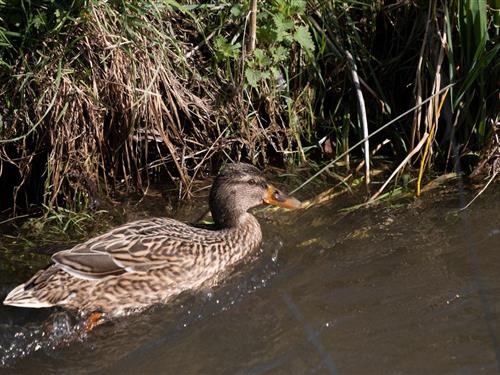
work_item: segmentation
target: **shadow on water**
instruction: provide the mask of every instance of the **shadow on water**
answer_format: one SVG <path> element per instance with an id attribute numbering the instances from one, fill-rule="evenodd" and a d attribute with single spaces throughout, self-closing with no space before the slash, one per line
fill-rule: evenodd
<path id="1" fill-rule="evenodd" d="M 339 213 L 339 208 L 353 203 L 341 199 L 326 205 L 284 214 L 260 214 L 264 235 L 263 251 L 255 260 L 244 265 L 225 283 L 212 291 L 182 296 L 172 305 L 154 308 L 143 314 L 103 325 L 86 336 L 68 340 L 75 328 L 72 319 L 54 310 L 37 311 L 0 307 L 0 343 L 9 373 L 131 373 L 303 374 L 326 373 L 457 373 L 495 373 L 497 369 L 495 340 L 500 333 L 500 275 L 498 271 L 500 230 L 499 222 L 500 202 L 497 184 L 485 192 L 467 212 L 466 233 L 463 223 L 463 213 L 457 213 L 460 195 L 449 189 L 395 206 L 375 207 L 347 213 Z M 60 328 L 44 334 L 47 321 Z M 471 245 L 478 256 L 471 262 L 470 249 Z M 8 286 L 1 286 L 4 295 Z"/>

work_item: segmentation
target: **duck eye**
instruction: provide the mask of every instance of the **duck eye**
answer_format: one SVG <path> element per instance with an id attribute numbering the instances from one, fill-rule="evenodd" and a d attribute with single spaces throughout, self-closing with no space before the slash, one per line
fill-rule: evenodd
<path id="1" fill-rule="evenodd" d="M 257 183 L 257 181 L 253 179 L 250 179 L 246 182 L 251 185 L 256 185 Z"/>

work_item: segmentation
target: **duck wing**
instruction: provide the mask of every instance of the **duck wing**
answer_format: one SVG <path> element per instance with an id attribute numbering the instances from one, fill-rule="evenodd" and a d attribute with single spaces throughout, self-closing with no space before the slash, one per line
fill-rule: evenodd
<path id="1" fill-rule="evenodd" d="M 110 276 L 115 276 L 130 272 L 144 272 L 156 268 L 163 267 L 167 264 L 182 267 L 187 261 L 195 243 L 202 243 L 206 238 L 202 233 L 214 232 L 193 227 L 175 220 L 166 218 L 156 218 L 154 219 L 142 220 L 126 224 L 76 246 L 68 250 L 60 251 L 52 256 L 52 260 L 62 269 L 73 276 L 79 278 L 95 280 Z"/>

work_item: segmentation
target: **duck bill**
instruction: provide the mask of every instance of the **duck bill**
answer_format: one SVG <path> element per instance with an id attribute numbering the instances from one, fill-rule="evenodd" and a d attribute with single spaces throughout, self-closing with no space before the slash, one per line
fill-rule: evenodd
<path id="1" fill-rule="evenodd" d="M 263 198 L 264 203 L 281 207 L 292 209 L 300 208 L 303 204 L 298 200 L 296 198 L 290 197 L 282 192 L 271 185 L 268 185 L 266 193 L 264 200 Z"/>

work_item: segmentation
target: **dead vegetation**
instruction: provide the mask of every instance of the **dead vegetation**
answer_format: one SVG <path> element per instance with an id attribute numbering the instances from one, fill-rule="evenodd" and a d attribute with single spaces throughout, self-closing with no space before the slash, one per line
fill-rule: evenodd
<path id="1" fill-rule="evenodd" d="M 17 107 L 14 114 L 3 104 L 3 130 L 0 151 L 2 167 L 10 163 L 18 174 L 15 185 L 13 203 L 29 203 L 28 186 L 43 183 L 43 202 L 50 207 L 61 205 L 76 209 L 87 205 L 88 191 L 87 181 L 93 181 L 100 192 L 109 193 L 121 180 L 127 187 L 143 190 L 149 176 L 164 166 L 174 180 L 179 179 L 185 187 L 189 186 L 191 169 L 214 148 L 214 143 L 219 136 L 211 108 L 215 103 L 215 89 L 209 80 L 203 80 L 193 63 L 186 61 L 184 55 L 191 47 L 190 43 L 172 35 L 172 23 L 179 21 L 182 15 L 166 9 L 153 9 L 149 13 L 139 14 L 132 9 L 108 7 L 104 2 L 90 2 L 84 16 L 87 20 L 68 30 L 63 40 L 48 40 L 44 51 L 51 55 L 37 56 L 38 50 L 25 54 L 13 69 L 13 78 L 2 85 L 2 95 Z"/>
<path id="2" fill-rule="evenodd" d="M 497 45 L 488 42 L 494 33 L 485 8 L 464 8 L 469 2 L 431 3 L 425 8 L 409 2 L 312 2 L 279 0 L 271 2 L 218 3 L 134 2 L 73 1 L 64 6 L 42 0 L 21 11 L 12 0 L 0 5 L 0 110 L 0 209 L 16 215 L 16 208 L 44 207 L 47 212 L 61 206 L 76 211 L 93 206 L 97 196 L 108 196 L 119 190 L 144 192 L 153 178 L 169 176 L 181 198 L 190 196 L 194 180 L 215 172 L 224 159 L 243 159 L 258 164 L 301 164 L 314 161 L 312 168 L 321 172 L 342 165 L 342 173 L 350 174 L 352 158 L 365 156 L 365 168 L 376 151 L 404 169 L 420 170 L 419 185 L 432 165 L 445 172 L 453 169 L 449 128 L 458 143 L 458 156 L 474 166 L 492 133 L 489 124 L 499 123 L 494 110 L 495 88 L 483 73 L 487 66 L 498 72 Z M 365 96 L 361 108 L 367 115 L 363 130 L 358 119 L 356 94 Z M 367 133 L 375 145 L 373 153 L 350 145 L 366 144 Z M 355 64 L 360 79 L 355 89 L 350 77 Z M 250 20 L 250 4 L 257 7 L 257 17 Z M 467 23 L 469 18 L 482 20 L 480 24 Z M 476 40 L 461 40 L 473 34 Z M 409 112 L 408 119 L 397 116 Z"/>

